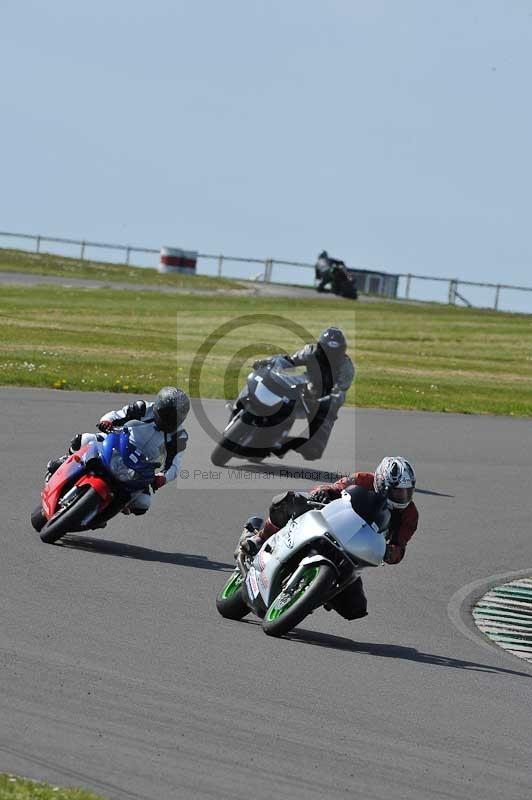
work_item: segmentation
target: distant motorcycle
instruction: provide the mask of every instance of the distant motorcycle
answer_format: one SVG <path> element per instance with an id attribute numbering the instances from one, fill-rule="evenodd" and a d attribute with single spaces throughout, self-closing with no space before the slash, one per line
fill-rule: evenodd
<path id="1" fill-rule="evenodd" d="M 344 263 L 340 261 L 330 260 L 331 261 L 328 265 L 318 262 L 315 269 L 316 279 L 319 282 L 316 289 L 321 292 L 326 291 L 326 286 L 331 285 L 330 291 L 337 295 L 356 300 L 358 297 L 358 293 L 356 279 L 352 272 L 348 270 Z"/>
<path id="2" fill-rule="evenodd" d="M 69 532 L 80 532 L 102 527 L 105 522 L 125 508 L 132 499 L 150 486 L 160 465 L 158 461 L 150 461 L 142 451 L 140 443 L 135 441 L 135 429 L 140 423 L 133 421 L 122 428 L 113 430 L 98 441 L 87 444 L 68 457 L 46 482 L 41 493 L 41 503 L 32 513 L 31 522 L 43 542 L 53 543 Z"/>
<path id="3" fill-rule="evenodd" d="M 271 364 L 255 369 L 248 375 L 246 385 L 233 403 L 228 404 L 231 414 L 220 441 L 211 454 L 211 462 L 217 466 L 224 466 L 232 457 L 262 459 L 272 454 L 280 454 L 290 438 L 290 431 L 296 419 L 308 419 L 320 401 L 312 396 L 312 391 L 307 373 L 300 367 L 296 367 L 285 357 L 277 357 Z"/>
<path id="4" fill-rule="evenodd" d="M 216 604 L 219 613 L 225 618 L 239 620 L 252 611 L 261 619 L 264 632 L 271 636 L 281 636 L 299 624 L 311 613 L 332 600 L 357 579 L 363 569 L 381 565 L 386 551 L 385 532 L 389 523 L 389 512 L 386 508 L 386 498 L 356 485 L 343 491 L 340 498 L 326 505 L 309 502 L 310 510 L 295 518 L 266 541 L 254 558 L 243 553 L 237 557 L 237 567 L 217 597 Z"/>

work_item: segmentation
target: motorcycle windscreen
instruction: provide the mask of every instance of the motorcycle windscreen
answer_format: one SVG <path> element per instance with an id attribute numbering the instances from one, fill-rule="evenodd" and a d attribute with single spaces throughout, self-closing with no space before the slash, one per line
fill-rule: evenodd
<path id="1" fill-rule="evenodd" d="M 123 427 L 128 429 L 130 443 L 141 452 L 144 457 L 150 462 L 159 467 L 165 462 L 166 452 L 164 441 L 164 435 L 159 432 L 154 430 L 153 426 L 141 422 L 136 420 L 131 420 Z"/>
<path id="2" fill-rule="evenodd" d="M 299 385 L 304 385 L 308 384 L 309 380 L 308 372 L 306 367 L 302 365 L 298 366 L 279 366 L 281 367 L 274 366 L 272 371 L 278 376 L 282 378 L 289 384 L 292 389 Z"/>
<path id="3" fill-rule="evenodd" d="M 283 403 L 283 399 L 266 387 L 263 382 L 257 382 L 255 390 L 255 399 L 266 408 L 276 409 Z"/>
<path id="4" fill-rule="evenodd" d="M 377 532 L 360 517 L 353 509 L 348 497 L 344 496 L 328 504 L 320 511 L 329 532 L 344 548 L 349 555 L 356 560 L 376 566 L 382 562 L 386 548 L 386 542 L 383 534 Z"/>

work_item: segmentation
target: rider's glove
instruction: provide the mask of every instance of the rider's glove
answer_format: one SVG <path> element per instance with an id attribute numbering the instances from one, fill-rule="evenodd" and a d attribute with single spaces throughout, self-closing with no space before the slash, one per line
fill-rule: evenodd
<path id="1" fill-rule="evenodd" d="M 103 432 L 107 432 L 107 433 L 111 431 L 113 427 L 113 421 L 106 419 L 102 419 L 98 422 L 97 426 L 99 430 Z"/>
<path id="2" fill-rule="evenodd" d="M 270 360 L 269 358 L 264 358 L 266 359 L 260 359 L 256 360 L 253 364 L 253 369 L 258 369 L 266 366 L 269 364 Z"/>
<path id="3" fill-rule="evenodd" d="M 155 477 L 151 484 L 153 491 L 156 491 L 162 487 L 168 482 L 164 474 L 160 473 L 154 476 Z"/>
<path id="4" fill-rule="evenodd" d="M 309 499 L 314 502 L 323 503 L 325 504 L 331 501 L 331 495 L 328 489 L 321 487 L 314 491 L 310 494 Z"/>
<path id="5" fill-rule="evenodd" d="M 404 549 L 402 546 L 388 543 L 386 547 L 386 550 L 384 558 L 385 563 L 390 564 L 396 564 L 400 562 L 403 557 L 404 553 Z"/>

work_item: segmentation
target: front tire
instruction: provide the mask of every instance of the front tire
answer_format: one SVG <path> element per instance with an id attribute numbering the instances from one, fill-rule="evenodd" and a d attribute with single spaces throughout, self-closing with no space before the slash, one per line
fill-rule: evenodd
<path id="1" fill-rule="evenodd" d="M 99 495 L 92 487 L 89 487 L 76 501 L 73 505 L 56 513 L 43 527 L 40 534 L 41 540 L 46 543 L 54 543 L 60 539 L 66 533 L 82 529 L 82 522 L 92 514 L 98 511 L 101 503 L 101 499 Z"/>
<path id="2" fill-rule="evenodd" d="M 215 447 L 211 455 L 211 461 L 214 466 L 224 467 L 234 454 L 229 451 L 224 447 L 225 439 L 222 439 L 222 442 Z"/>
<path id="3" fill-rule="evenodd" d="M 211 462 L 216 466 L 223 467 L 233 457 L 243 457 L 247 450 L 251 450 L 254 448 L 244 447 L 240 446 L 240 442 L 246 434 L 248 428 L 242 418 L 234 422 L 230 430 L 231 438 L 223 436 L 220 443 L 216 446 L 211 455 Z"/>
<path id="4" fill-rule="evenodd" d="M 219 613 L 225 618 L 235 620 L 240 620 L 250 612 L 250 609 L 244 600 L 243 591 L 244 593 L 243 576 L 238 568 L 233 573 L 217 597 L 216 602 L 216 606 Z"/>
<path id="5" fill-rule="evenodd" d="M 284 635 L 299 624 L 318 607 L 325 602 L 336 580 L 336 572 L 330 564 L 326 563 L 311 564 L 307 565 L 297 585 L 289 592 L 282 591 L 275 599 L 267 610 L 262 623 L 263 629 L 267 635 L 278 637 Z"/>
<path id="6" fill-rule="evenodd" d="M 47 520 L 40 505 L 34 509 L 31 515 L 31 523 L 34 529 L 39 533 L 47 522 Z"/>

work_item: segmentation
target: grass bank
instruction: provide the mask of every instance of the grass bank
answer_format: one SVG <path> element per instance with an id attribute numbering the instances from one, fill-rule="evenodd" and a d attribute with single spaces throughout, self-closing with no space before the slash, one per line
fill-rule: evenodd
<path id="1" fill-rule="evenodd" d="M 153 393 L 163 384 L 175 382 L 188 389 L 190 367 L 198 352 L 209 350 L 197 389 L 204 397 L 232 397 L 247 372 L 251 361 L 262 353 L 290 351 L 302 345 L 298 333 L 288 330 L 289 325 L 301 325 L 309 339 L 330 323 L 344 327 L 357 368 L 357 378 L 347 397 L 348 403 L 363 406 L 532 416 L 532 326 L 527 316 L 434 305 L 332 301 L 249 297 L 157 294 L 116 290 L 81 290 L 42 285 L 31 287 L 3 286 L 0 302 L 0 384 L 95 390 L 116 390 L 140 394 Z M 242 326 L 242 317 L 261 314 L 281 317 L 274 326 L 265 317 L 254 327 Z M 215 343 L 212 330 L 228 323 L 231 329 Z"/>
<path id="2" fill-rule="evenodd" d="M 76 788 L 62 788 L 43 783 L 36 782 L 3 773 L 0 776 L 0 800 L 102 800 L 104 799 L 82 789 Z"/>
<path id="3" fill-rule="evenodd" d="M 107 283 L 129 283 L 178 289 L 205 290 L 218 292 L 237 291 L 245 291 L 244 287 L 236 280 L 206 276 L 195 276 L 173 273 L 160 273 L 154 268 L 142 268 L 119 264 L 98 262 L 65 257 L 44 253 L 40 254 L 8 249 L 0 249 L 0 272 L 18 273 L 103 281 Z"/>

